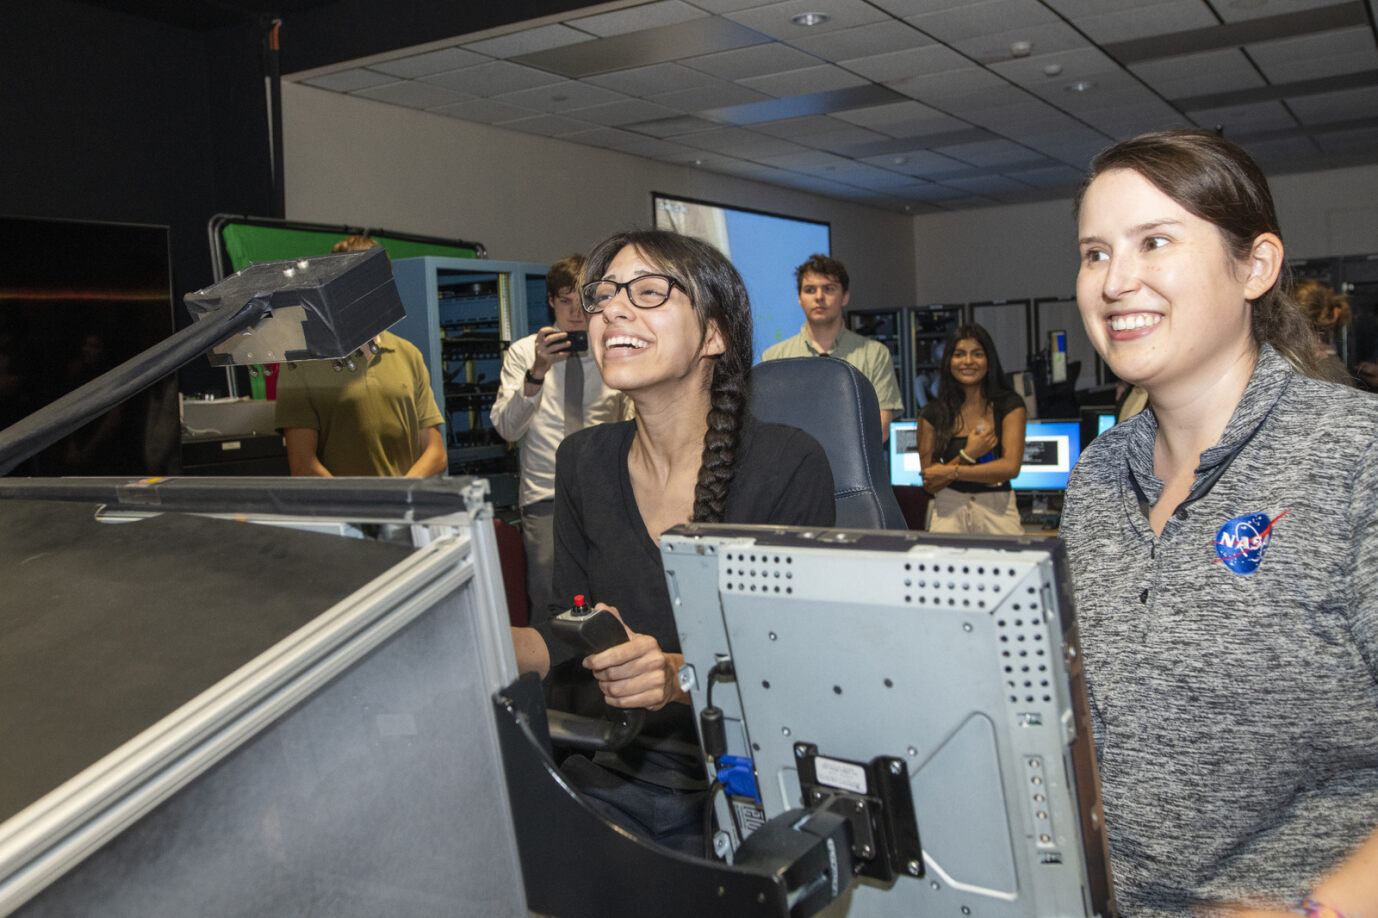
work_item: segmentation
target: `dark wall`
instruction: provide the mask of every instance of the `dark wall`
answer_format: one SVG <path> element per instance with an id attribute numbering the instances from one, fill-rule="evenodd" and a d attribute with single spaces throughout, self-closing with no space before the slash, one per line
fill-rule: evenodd
<path id="1" fill-rule="evenodd" d="M 187 30 L 67 0 L 8 5 L 0 38 L 0 68 L 6 88 L 0 95 L 0 123 L 5 129 L 0 148 L 0 214 L 163 224 L 170 227 L 173 287 L 179 326 L 187 321 L 180 296 L 213 280 L 205 223 L 216 212 L 267 214 L 272 201 L 261 36 L 255 23 L 209 31 Z M 183 389 L 223 386 L 223 372 L 197 366 L 184 378 Z"/>

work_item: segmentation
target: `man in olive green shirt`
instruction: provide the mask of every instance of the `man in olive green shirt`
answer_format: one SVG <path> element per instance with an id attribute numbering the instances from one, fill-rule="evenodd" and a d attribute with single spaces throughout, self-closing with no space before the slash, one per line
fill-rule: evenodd
<path id="1" fill-rule="evenodd" d="M 286 364 L 278 380 L 275 425 L 283 431 L 292 475 L 425 477 L 445 472 L 449 457 L 439 427 L 444 422 L 435 400 L 424 361 L 416 346 L 386 331 L 364 347 L 336 370 L 334 361 L 322 360 Z"/>
<path id="2" fill-rule="evenodd" d="M 809 356 L 828 356 L 844 360 L 858 369 L 871 383 L 876 392 L 880 408 L 882 440 L 887 440 L 890 420 L 903 409 L 903 401 L 896 381 L 891 352 L 881 343 L 864 337 L 844 327 L 843 308 L 849 303 L 849 276 L 842 262 L 816 253 L 795 270 L 799 302 L 806 319 L 799 334 L 773 345 L 764 352 L 762 360 Z"/>

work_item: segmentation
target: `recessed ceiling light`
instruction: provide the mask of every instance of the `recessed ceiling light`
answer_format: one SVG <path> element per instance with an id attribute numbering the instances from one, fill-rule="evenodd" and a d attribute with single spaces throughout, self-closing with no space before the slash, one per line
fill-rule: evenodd
<path id="1" fill-rule="evenodd" d="M 1092 81 L 1086 80 L 1077 80 L 1064 87 L 1066 91 L 1077 93 L 1084 93 L 1090 91 L 1095 85 Z"/>
<path id="2" fill-rule="evenodd" d="M 820 25 L 830 20 L 830 15 L 822 12 L 804 12 L 791 17 L 791 22 L 796 25 L 804 27 L 810 27 Z"/>
<path id="3" fill-rule="evenodd" d="M 1032 49 L 1032 42 L 1028 40 L 1018 40 L 1011 43 L 1010 49 L 1012 56 L 1017 58 L 1030 56 Z"/>
<path id="4" fill-rule="evenodd" d="M 899 165 L 908 162 L 908 157 L 903 155 L 897 155 L 891 159 L 892 164 Z"/>
<path id="5" fill-rule="evenodd" d="M 1043 71 L 1046 76 L 1053 77 L 1060 75 L 1063 71 L 1062 65 L 1057 63 L 1049 63 L 1043 69 Z"/>

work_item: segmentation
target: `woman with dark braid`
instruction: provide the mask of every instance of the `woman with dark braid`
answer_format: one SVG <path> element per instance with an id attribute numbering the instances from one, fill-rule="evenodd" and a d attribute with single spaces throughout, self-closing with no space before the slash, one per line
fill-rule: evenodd
<path id="1" fill-rule="evenodd" d="M 707 782 L 687 699 L 676 683 L 682 658 L 656 539 L 669 528 L 692 521 L 824 526 L 834 523 L 832 477 L 823 449 L 810 436 L 794 428 L 757 422 L 747 410 L 752 344 L 750 304 L 739 274 L 721 253 L 706 243 L 666 231 L 620 232 L 598 245 L 588 258 L 583 294 L 592 351 L 607 385 L 627 393 L 636 407 L 636 420 L 588 428 L 564 439 L 556 457 L 554 606 L 512 635 L 521 669 L 541 672 L 577 654 L 552 636 L 548 622 L 578 595 L 617 614 L 628 629 L 629 642 L 583 659 L 610 706 L 649 710 L 639 741 L 619 752 L 569 758 L 563 765 L 567 777 L 613 819 L 646 837 L 683 851 L 702 854 Z"/>

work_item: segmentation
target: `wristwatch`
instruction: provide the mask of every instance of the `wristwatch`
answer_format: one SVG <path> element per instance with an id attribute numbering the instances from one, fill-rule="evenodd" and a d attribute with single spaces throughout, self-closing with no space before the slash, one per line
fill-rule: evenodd
<path id="1" fill-rule="evenodd" d="M 543 384 L 543 378 L 537 378 L 533 376 L 530 369 L 525 370 L 525 380 L 529 383 L 533 385 L 539 386 Z"/>

